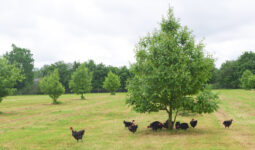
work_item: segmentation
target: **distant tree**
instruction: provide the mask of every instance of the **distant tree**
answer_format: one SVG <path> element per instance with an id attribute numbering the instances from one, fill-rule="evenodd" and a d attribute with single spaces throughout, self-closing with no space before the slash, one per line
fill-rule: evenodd
<path id="1" fill-rule="evenodd" d="M 248 89 L 255 89 L 255 75 L 251 75 L 250 77 L 249 75 L 248 82 L 247 84 L 249 85 L 247 85 Z"/>
<path id="2" fill-rule="evenodd" d="M 209 81 L 208 80 L 208 84 L 211 84 L 213 88 L 220 88 L 220 82 L 219 84 L 220 74 L 220 70 L 218 69 L 214 66 L 214 67 L 212 71 L 212 75 Z"/>
<path id="3" fill-rule="evenodd" d="M 45 76 L 51 73 L 56 69 L 58 69 L 60 80 L 60 81 L 64 87 L 66 92 L 69 93 L 72 91 L 69 88 L 69 82 L 71 79 L 71 75 L 73 71 L 73 66 L 66 63 L 62 61 L 58 61 L 53 64 L 49 65 L 45 65 L 41 70 L 42 71 L 42 75 Z"/>
<path id="4" fill-rule="evenodd" d="M 220 88 L 239 88 L 240 86 L 240 84 L 238 72 L 239 68 L 238 70 L 238 65 L 237 61 L 227 61 L 221 65 L 219 76 L 219 80 Z"/>
<path id="5" fill-rule="evenodd" d="M 87 70 L 89 69 L 85 67 L 85 64 L 81 64 L 77 69 L 72 75 L 71 80 L 69 85 L 73 92 L 77 94 L 81 94 L 81 99 L 85 99 L 84 94 L 90 92 L 92 88 L 91 84 L 92 78 L 92 73 Z"/>
<path id="6" fill-rule="evenodd" d="M 76 69 L 82 64 L 79 62 L 74 61 L 74 63 L 72 65 L 72 70 L 71 68 L 72 72 L 71 70 L 72 73 L 76 71 Z"/>
<path id="7" fill-rule="evenodd" d="M 238 67 L 239 68 L 238 71 L 239 78 L 241 78 L 241 75 L 242 77 L 244 71 L 249 70 L 254 74 L 255 74 L 255 53 L 250 51 L 249 52 L 245 52 L 237 59 Z"/>
<path id="8" fill-rule="evenodd" d="M 140 39 L 136 47 L 136 63 L 131 66 L 130 70 L 134 77 L 129 80 L 128 89 L 128 97 L 126 102 L 136 111 L 141 113 L 150 112 L 156 112 L 163 110 L 167 112 L 169 121 L 169 129 L 173 129 L 172 120 L 174 123 L 179 111 L 188 111 L 201 114 L 204 113 L 211 113 L 218 109 L 217 95 L 213 94 L 209 88 L 205 86 L 206 82 L 210 79 L 213 67 L 213 59 L 208 56 L 204 56 L 203 51 L 204 46 L 202 42 L 196 44 L 194 37 L 188 29 L 187 27 L 181 27 L 179 21 L 174 17 L 172 9 L 169 9 L 167 17 L 162 19 L 160 30 L 156 30 L 152 33 Z M 175 112 L 175 118 L 172 117 Z"/>
<path id="9" fill-rule="evenodd" d="M 93 60 L 89 60 L 89 61 L 85 63 L 85 66 L 88 68 L 90 72 L 92 72 L 96 69 L 96 65 L 94 61 Z"/>
<path id="10" fill-rule="evenodd" d="M 12 94 L 15 90 L 14 86 L 18 81 L 22 81 L 24 78 L 24 77 L 21 73 L 20 69 L 19 69 L 13 65 L 9 64 L 8 63 L 5 59 L 1 58 L 0 59 L 0 103 L 3 99 L 3 98 L 7 96 Z"/>
<path id="11" fill-rule="evenodd" d="M 53 100 L 53 104 L 58 104 L 57 100 L 63 93 L 64 95 L 65 90 L 63 86 L 59 81 L 59 74 L 57 69 L 55 69 L 52 73 L 42 78 L 44 79 L 40 80 L 40 88 L 41 92 L 42 92 L 49 95 Z"/>
<path id="12" fill-rule="evenodd" d="M 241 87 L 245 89 L 250 89 L 251 87 L 249 85 L 249 79 L 252 75 L 253 76 L 252 72 L 248 70 L 244 71 L 244 72 L 241 78 Z"/>
<path id="13" fill-rule="evenodd" d="M 28 87 L 33 84 L 34 76 L 33 70 L 34 66 L 34 62 L 33 55 L 29 49 L 22 48 L 15 46 L 17 45 L 12 44 L 13 51 L 7 52 L 4 56 L 7 60 L 9 64 L 15 64 L 17 68 L 18 68 L 23 72 L 21 72 L 25 78 L 25 79 L 20 82 L 19 82 L 14 86 L 18 89 L 22 89 Z"/>
<path id="14" fill-rule="evenodd" d="M 101 64 L 97 64 L 93 72 L 92 87 L 92 91 L 95 92 L 105 92 L 105 90 L 103 88 L 103 83 L 108 72 L 108 69 L 104 64 L 100 63 Z"/>
<path id="15" fill-rule="evenodd" d="M 244 52 L 237 60 L 227 61 L 221 65 L 221 67 L 219 71 L 219 79 L 218 83 L 219 83 L 221 88 L 243 88 L 242 86 L 241 80 L 243 73 L 247 70 L 251 71 L 251 73 L 255 74 L 255 53 L 250 51 L 251 52 Z"/>
<path id="16" fill-rule="evenodd" d="M 127 80 L 132 77 L 131 76 L 129 69 L 125 66 L 124 66 L 119 68 L 119 72 L 118 76 L 120 77 L 120 84 L 121 82 L 120 91 L 122 92 L 126 92 L 127 91 L 126 88 Z"/>
<path id="17" fill-rule="evenodd" d="M 103 88 L 104 88 L 108 91 L 110 91 L 111 95 L 115 95 L 115 91 L 120 87 L 120 80 L 119 76 L 116 75 L 110 71 L 105 79 L 105 80 L 103 84 Z"/>

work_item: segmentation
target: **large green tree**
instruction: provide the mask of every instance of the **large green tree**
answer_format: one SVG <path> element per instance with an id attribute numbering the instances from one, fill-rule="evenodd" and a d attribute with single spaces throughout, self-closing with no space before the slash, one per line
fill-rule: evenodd
<path id="1" fill-rule="evenodd" d="M 42 92 L 49 95 L 53 100 L 53 104 L 58 104 L 57 100 L 63 93 L 64 95 L 65 90 L 63 86 L 59 80 L 60 80 L 58 71 L 56 68 L 53 72 L 46 76 L 41 79 L 43 80 L 40 80 L 40 88 L 41 92 Z"/>
<path id="2" fill-rule="evenodd" d="M 111 95 L 115 95 L 116 90 L 120 87 L 120 80 L 119 76 L 115 74 L 110 71 L 105 79 L 104 83 L 103 84 L 103 88 L 104 88 L 108 91 L 110 91 Z"/>
<path id="3" fill-rule="evenodd" d="M 5 59 L 1 58 L 0 59 L 0 102 L 4 99 L 2 98 L 12 94 L 15 90 L 14 86 L 18 81 L 22 81 L 24 78 L 24 76 L 20 74 L 21 72 L 22 71 L 13 65 L 9 64 L 8 63 Z"/>
<path id="4" fill-rule="evenodd" d="M 140 39 L 136 47 L 136 63 L 131 66 L 131 72 L 135 76 L 129 81 L 127 102 L 135 111 L 143 113 L 148 112 L 156 112 L 162 110 L 166 111 L 168 113 L 169 125 L 169 129 L 173 129 L 172 120 L 174 123 L 179 111 L 188 111 L 198 113 L 210 113 L 214 111 L 218 108 L 217 101 L 217 96 L 211 92 L 209 88 L 205 88 L 205 83 L 210 79 L 213 66 L 213 59 L 203 54 L 203 50 L 204 46 L 202 42 L 197 43 L 196 45 L 194 37 L 191 32 L 186 26 L 182 27 L 177 19 L 174 16 L 171 7 L 168 12 L 167 17 L 162 19 L 160 30 L 156 30 L 152 33 Z M 176 117 L 172 117 L 174 113 Z"/>
<path id="5" fill-rule="evenodd" d="M 19 82 L 14 86 L 18 89 L 21 89 L 26 88 L 32 85 L 33 84 L 34 76 L 33 70 L 34 66 L 34 62 L 33 55 L 29 49 L 22 48 L 15 46 L 17 45 L 12 44 L 13 51 L 8 52 L 4 55 L 7 60 L 9 64 L 15 64 L 17 68 L 19 68 L 22 72 L 22 73 L 25 78 L 25 79 L 20 82 Z"/>
<path id="6" fill-rule="evenodd" d="M 87 70 L 89 69 L 85 67 L 85 64 L 81 64 L 77 69 L 72 75 L 71 80 L 69 85 L 73 92 L 77 94 L 81 94 L 81 99 L 85 99 L 84 94 L 90 92 L 92 88 L 91 82 L 92 80 L 92 73 Z"/>

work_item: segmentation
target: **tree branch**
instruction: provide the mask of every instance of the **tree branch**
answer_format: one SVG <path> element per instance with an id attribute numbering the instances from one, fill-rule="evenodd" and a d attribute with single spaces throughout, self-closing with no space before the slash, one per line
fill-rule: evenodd
<path id="1" fill-rule="evenodd" d="M 167 112 L 168 114 L 169 112 L 169 111 L 166 106 L 165 109 Z"/>
<path id="2" fill-rule="evenodd" d="M 174 124 L 176 120 L 176 118 L 178 114 L 179 109 L 177 109 L 174 120 Z"/>

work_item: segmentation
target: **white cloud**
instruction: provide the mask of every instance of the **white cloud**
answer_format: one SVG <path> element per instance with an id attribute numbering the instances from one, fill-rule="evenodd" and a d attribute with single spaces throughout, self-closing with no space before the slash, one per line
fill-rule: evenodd
<path id="1" fill-rule="evenodd" d="M 108 65 L 120 66 L 125 65 L 135 61 L 134 54 L 134 47 L 139 38 L 159 27 L 158 23 L 160 22 L 163 15 L 166 15 L 169 4 L 174 7 L 175 16 L 180 18 L 182 25 L 186 25 L 193 30 L 197 40 L 201 40 L 205 37 L 206 50 L 213 54 L 217 58 L 216 65 L 219 67 L 222 62 L 231 59 L 236 59 L 243 51 L 250 50 L 254 50 L 255 44 L 255 21 L 252 20 L 255 16 L 255 9 L 253 9 L 255 2 L 248 0 L 238 1 L 240 0 L 215 0 L 217 1 L 189 0 L 161 0 L 157 1 L 153 0 L 106 0 L 74 0 L 76 1 L 68 0 L 26 0 L 22 1 L 14 0 L 0 1 L 0 56 L 11 49 L 11 44 L 14 43 L 20 47 L 29 48 L 34 55 L 35 63 L 36 67 L 62 60 L 67 62 L 80 61 L 86 61 L 91 58 L 98 63 L 102 62 Z"/>

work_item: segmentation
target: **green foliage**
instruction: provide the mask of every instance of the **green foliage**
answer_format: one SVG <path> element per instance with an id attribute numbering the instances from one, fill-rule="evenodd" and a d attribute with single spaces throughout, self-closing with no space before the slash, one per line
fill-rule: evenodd
<path id="1" fill-rule="evenodd" d="M 126 83 L 127 79 L 131 77 L 129 70 L 126 66 L 120 67 L 106 66 L 102 63 L 98 64 L 94 64 L 96 63 L 92 60 L 90 60 L 86 62 L 85 61 L 85 65 L 88 69 L 88 71 L 93 73 L 92 82 L 91 80 L 92 87 L 91 92 L 106 92 L 106 91 L 103 87 L 103 83 L 108 72 L 111 71 L 120 77 L 120 81 L 121 85 L 118 91 L 124 92 L 128 91 L 126 89 Z M 34 71 L 35 77 L 36 79 L 41 78 L 49 74 L 49 73 L 53 72 L 54 69 L 59 69 L 60 81 L 64 86 L 66 91 L 66 93 L 70 93 L 71 91 L 69 84 L 70 80 L 71 80 L 71 76 L 81 64 L 80 62 L 69 63 L 65 63 L 62 61 L 60 61 L 50 65 L 44 65 L 41 69 L 37 69 Z"/>
<path id="2" fill-rule="evenodd" d="M 126 92 L 126 85 L 127 81 L 131 76 L 131 75 L 128 68 L 126 66 L 122 66 L 124 67 L 119 68 L 119 72 L 118 75 L 120 78 L 120 84 L 121 82 L 120 91 L 122 92 Z"/>
<path id="3" fill-rule="evenodd" d="M 83 65 L 80 65 L 77 69 L 72 75 L 71 80 L 69 85 L 72 90 L 72 92 L 75 92 L 77 94 L 81 94 L 81 99 L 84 99 L 84 94 L 90 92 L 92 88 L 91 84 L 92 78 L 92 73 L 91 73 L 87 70 L 89 69 L 85 67 L 85 64 L 81 64 Z"/>
<path id="4" fill-rule="evenodd" d="M 255 75 L 250 75 L 252 76 L 249 76 L 248 81 L 248 85 L 247 83 L 248 89 L 255 89 Z"/>
<path id="5" fill-rule="evenodd" d="M 24 76 L 20 74 L 21 72 L 20 68 L 19 70 L 15 65 L 8 64 L 6 60 L 1 58 L 0 59 L 0 102 L 4 99 L 2 98 L 12 94 L 16 89 L 14 87 L 18 81 L 22 81 L 24 78 Z"/>
<path id="6" fill-rule="evenodd" d="M 254 75 L 255 73 L 255 53 L 251 51 L 249 52 L 245 52 L 238 58 L 237 62 L 239 67 L 238 74 L 241 79 L 241 77 L 242 75 L 245 70 L 250 70 Z"/>
<path id="7" fill-rule="evenodd" d="M 246 70 L 243 74 L 241 78 L 241 87 L 245 89 L 250 89 L 251 87 L 249 85 L 249 79 L 252 75 L 253 76 L 252 72 L 248 70 Z"/>
<path id="8" fill-rule="evenodd" d="M 57 100 L 63 93 L 64 95 L 65 90 L 63 86 L 59 81 L 59 74 L 57 69 L 55 69 L 52 73 L 44 77 L 40 82 L 40 88 L 41 92 L 42 92 L 49 95 L 53 100 L 53 104 L 57 104 Z"/>
<path id="9" fill-rule="evenodd" d="M 51 73 L 56 69 L 58 69 L 60 80 L 59 80 L 64 87 L 66 92 L 69 93 L 70 91 L 69 86 L 69 82 L 71 79 L 71 75 L 73 71 L 72 68 L 72 64 L 64 63 L 63 61 L 59 61 L 55 63 L 54 64 L 42 66 L 44 67 L 41 70 L 41 72 L 42 76 L 46 76 Z"/>
<path id="10" fill-rule="evenodd" d="M 212 93 L 211 88 L 212 87 L 206 86 L 204 90 L 202 90 L 196 98 L 195 98 L 193 102 L 194 102 L 193 107 L 192 113 L 193 112 L 195 112 L 200 114 L 205 113 L 211 113 L 218 109 L 219 108 L 218 103 L 219 103 L 218 98 L 219 98 L 217 94 Z"/>
<path id="11" fill-rule="evenodd" d="M 103 64 L 102 63 L 97 65 L 96 65 L 93 71 L 93 75 L 92 86 L 93 87 L 92 91 L 95 92 L 105 92 L 105 90 L 103 88 L 103 83 L 105 79 L 105 78 L 107 75 L 108 71 L 107 67 Z"/>
<path id="12" fill-rule="evenodd" d="M 237 60 L 229 61 L 227 61 L 220 66 L 222 67 L 218 70 L 220 71 L 215 72 L 216 74 L 217 79 L 212 81 L 212 84 L 217 85 L 217 88 L 246 88 L 246 89 L 250 87 L 244 87 L 243 83 L 242 82 L 242 76 L 246 69 L 247 70 L 251 71 L 254 75 L 255 71 L 255 53 L 253 52 L 244 52 Z"/>
<path id="13" fill-rule="evenodd" d="M 111 95 L 115 95 L 115 91 L 120 87 L 120 79 L 118 75 L 116 75 L 110 71 L 105 79 L 104 83 L 103 84 L 103 88 L 104 88 L 112 93 L 111 94 Z"/>
<path id="14" fill-rule="evenodd" d="M 197 97 L 191 96 L 199 93 L 211 76 L 211 72 L 213 68 L 213 59 L 208 56 L 204 56 L 203 51 L 204 46 L 202 42 L 196 44 L 193 36 L 187 27 L 181 27 L 179 21 L 175 18 L 171 9 L 170 8 L 167 17 L 162 19 L 161 26 L 161 30 L 157 30 L 143 38 L 141 38 L 136 47 L 136 63 L 131 66 L 131 72 L 135 77 L 129 80 L 128 91 L 128 96 L 127 103 L 137 111 L 142 113 L 147 112 L 156 112 L 160 110 L 166 110 L 169 115 L 170 125 L 172 130 L 172 126 L 171 124 L 173 111 L 176 111 L 177 116 L 178 111 L 185 110 L 201 113 L 212 112 L 208 109 L 217 110 L 217 104 L 214 100 L 215 95 L 209 92 L 205 92 Z M 213 106 L 209 108 L 202 107 L 198 106 L 204 104 L 207 106 Z"/>
<path id="15" fill-rule="evenodd" d="M 238 69 L 239 71 L 238 67 L 238 63 L 235 61 L 227 61 L 221 65 L 219 79 L 220 87 L 223 88 L 238 88 L 240 83 L 239 82 Z"/>
<path id="16" fill-rule="evenodd" d="M 33 84 L 34 76 L 33 70 L 34 66 L 34 62 L 33 55 L 29 49 L 22 48 L 15 46 L 17 45 L 12 44 L 12 46 L 13 50 L 11 52 L 7 52 L 5 55 L 5 57 L 7 60 L 9 64 L 15 64 L 17 68 L 18 68 L 23 72 L 21 72 L 25 79 L 20 82 L 19 82 L 14 86 L 19 90 L 25 88 L 27 88 Z"/>

